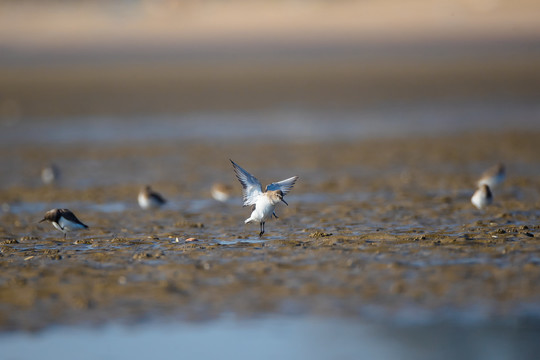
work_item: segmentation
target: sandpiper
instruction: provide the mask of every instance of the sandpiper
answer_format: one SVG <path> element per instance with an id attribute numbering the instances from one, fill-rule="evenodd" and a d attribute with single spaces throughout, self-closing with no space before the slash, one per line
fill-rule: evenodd
<path id="1" fill-rule="evenodd" d="M 471 199 L 472 204 L 478 209 L 482 209 L 487 206 L 491 204 L 493 200 L 493 196 L 489 186 L 485 184 L 482 184 L 476 191 L 473 195 Z"/>
<path id="2" fill-rule="evenodd" d="M 244 221 L 247 223 L 255 221 L 260 222 L 260 230 L 259 237 L 262 237 L 266 229 L 264 229 L 266 220 L 270 219 L 273 215 L 277 218 L 274 211 L 277 204 L 281 201 L 288 205 L 283 197 L 291 190 L 298 178 L 298 175 L 278 182 L 272 183 L 266 186 L 265 192 L 263 192 L 261 184 L 256 178 L 231 160 L 235 173 L 243 188 L 243 206 L 252 206 L 252 212 L 250 217 Z"/>
<path id="3" fill-rule="evenodd" d="M 53 209 L 46 212 L 43 219 L 40 222 L 46 221 L 51 222 L 54 227 L 64 233 L 64 238 L 65 240 L 68 231 L 74 231 L 88 228 L 88 226 L 82 223 L 70 210 L 66 209 Z"/>
<path id="4" fill-rule="evenodd" d="M 166 200 L 159 194 L 153 191 L 150 186 L 146 186 L 138 193 L 138 202 L 141 208 L 146 210 L 147 209 L 153 209 L 158 208 L 165 204 Z"/>
<path id="5" fill-rule="evenodd" d="M 505 167 L 503 163 L 499 163 L 486 170 L 478 181 L 477 184 L 479 188 L 484 184 L 489 186 L 490 189 L 494 189 L 498 186 L 504 181 L 506 176 Z"/>
<path id="6" fill-rule="evenodd" d="M 41 176 L 42 182 L 47 185 L 53 184 L 53 183 L 57 182 L 60 176 L 60 171 L 58 167 L 54 164 L 50 164 L 50 165 L 42 169 Z"/>
<path id="7" fill-rule="evenodd" d="M 211 189 L 211 194 L 214 199 L 221 202 L 227 202 L 230 197 L 232 193 L 232 187 L 229 185 L 223 183 L 217 182 L 218 183 L 214 183 Z"/>

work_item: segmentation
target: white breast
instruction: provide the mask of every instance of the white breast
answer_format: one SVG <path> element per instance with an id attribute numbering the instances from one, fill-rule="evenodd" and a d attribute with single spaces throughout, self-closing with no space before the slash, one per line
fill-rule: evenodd
<path id="1" fill-rule="evenodd" d="M 64 232 L 64 231 L 61 226 L 57 223 L 53 221 L 52 224 L 55 228 L 63 232 Z"/>
<path id="2" fill-rule="evenodd" d="M 84 226 L 80 224 L 64 219 L 66 218 L 60 217 L 58 224 L 58 225 L 65 230 L 62 231 L 71 231 L 80 229 L 84 228 Z M 57 226 L 55 224 L 53 221 L 53 225 Z M 58 229 L 61 230 L 63 229 Z"/>
<path id="3" fill-rule="evenodd" d="M 472 204 L 479 209 L 482 209 L 488 205 L 492 203 L 492 198 L 488 198 L 485 193 L 482 189 L 478 189 L 474 194 L 471 199 Z"/>
<path id="4" fill-rule="evenodd" d="M 217 189 L 212 189 L 211 192 L 213 198 L 218 201 L 222 202 L 226 202 L 229 198 L 229 194 L 225 192 L 221 191 Z"/>
<path id="5" fill-rule="evenodd" d="M 142 193 L 141 192 L 138 196 L 138 202 L 141 208 L 146 209 L 148 209 L 150 206 L 150 204 L 147 197 Z"/>
<path id="6" fill-rule="evenodd" d="M 138 196 L 138 202 L 141 208 L 145 210 L 147 209 L 151 209 L 158 208 L 163 205 L 163 204 L 153 197 L 152 196 L 148 196 L 144 193 L 140 193 Z"/>
<path id="7" fill-rule="evenodd" d="M 276 206 L 271 204 L 271 203 L 266 196 L 260 196 L 256 203 L 256 207 L 251 216 L 251 218 L 252 218 L 258 221 L 265 221 L 270 218 Z"/>

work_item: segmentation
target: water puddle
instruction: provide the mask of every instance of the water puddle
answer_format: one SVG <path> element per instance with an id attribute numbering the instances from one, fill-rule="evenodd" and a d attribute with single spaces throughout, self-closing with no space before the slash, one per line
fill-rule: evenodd
<path id="1" fill-rule="evenodd" d="M 249 244 L 253 244 L 264 243 L 271 239 L 266 238 L 262 239 L 263 238 L 259 239 L 246 239 L 226 240 L 218 240 L 217 242 L 221 245 L 227 245 L 244 244 L 242 243 Z"/>
<path id="2" fill-rule="evenodd" d="M 7 213 L 17 214 L 28 213 L 32 214 L 35 213 L 43 213 L 51 209 L 58 208 L 78 209 L 83 210 L 108 213 L 122 212 L 135 207 L 131 204 L 122 202 L 116 202 L 100 204 L 93 203 L 77 202 L 50 203 L 38 202 L 16 202 L 9 204 L 6 203 L 2 205 L 2 210 Z"/>
<path id="3" fill-rule="evenodd" d="M 261 238 L 257 237 L 259 236 L 254 236 L 250 238 L 233 239 L 223 240 L 215 240 L 221 245 L 234 245 L 239 244 L 237 245 L 246 244 L 255 244 L 268 243 L 272 241 L 281 240 L 285 240 L 288 238 L 284 236 L 270 235 L 266 235 L 266 234 Z"/>

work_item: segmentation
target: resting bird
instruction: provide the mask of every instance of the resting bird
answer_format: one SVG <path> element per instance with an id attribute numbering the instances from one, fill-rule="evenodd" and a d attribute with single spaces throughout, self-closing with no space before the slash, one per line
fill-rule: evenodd
<path id="1" fill-rule="evenodd" d="M 227 202 L 230 197 L 232 193 L 232 187 L 229 185 L 218 182 L 214 183 L 211 189 L 211 194 L 214 199 L 221 202 Z"/>
<path id="2" fill-rule="evenodd" d="M 40 222 L 47 221 L 51 223 L 57 229 L 64 233 L 64 238 L 65 240 L 68 231 L 74 231 L 88 228 L 88 226 L 82 223 L 70 210 L 66 209 L 53 209 L 48 211 L 47 211 L 44 217 Z"/>
<path id="3" fill-rule="evenodd" d="M 492 190 L 496 188 L 503 183 L 506 177 L 506 173 L 504 164 L 500 163 L 493 166 L 485 171 L 482 175 L 480 179 L 478 180 L 477 184 L 479 188 L 484 184 L 488 186 Z"/>
<path id="4" fill-rule="evenodd" d="M 166 200 L 159 194 L 153 191 L 150 186 L 146 186 L 138 193 L 138 202 L 141 208 L 145 210 L 158 208 L 165 204 Z"/>
<path id="5" fill-rule="evenodd" d="M 482 184 L 473 195 L 471 199 L 472 204 L 478 209 L 482 209 L 491 204 L 493 200 L 493 196 L 491 191 L 488 185 L 484 184 Z"/>

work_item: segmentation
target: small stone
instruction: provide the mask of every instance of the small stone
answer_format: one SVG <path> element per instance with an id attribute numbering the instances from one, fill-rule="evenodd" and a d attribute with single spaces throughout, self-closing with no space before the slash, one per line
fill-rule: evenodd
<path id="1" fill-rule="evenodd" d="M 191 238 L 188 238 L 184 241 L 187 242 L 194 242 L 199 240 L 193 237 L 189 237 Z"/>

